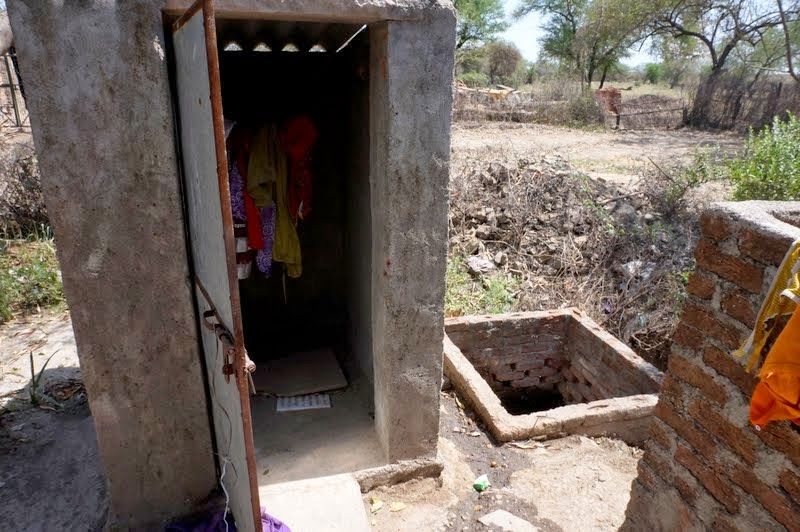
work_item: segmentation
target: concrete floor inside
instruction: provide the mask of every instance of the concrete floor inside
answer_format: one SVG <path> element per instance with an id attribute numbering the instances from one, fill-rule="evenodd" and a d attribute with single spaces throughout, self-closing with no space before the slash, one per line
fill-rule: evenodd
<path id="1" fill-rule="evenodd" d="M 259 485 L 264 485 L 351 472 L 386 464 L 384 454 L 377 437 L 374 422 L 374 407 L 372 401 L 372 391 L 367 382 L 356 378 L 345 390 L 331 392 L 332 408 L 302 411 L 276 412 L 276 398 L 257 396 L 251 398 L 251 409 Z"/>

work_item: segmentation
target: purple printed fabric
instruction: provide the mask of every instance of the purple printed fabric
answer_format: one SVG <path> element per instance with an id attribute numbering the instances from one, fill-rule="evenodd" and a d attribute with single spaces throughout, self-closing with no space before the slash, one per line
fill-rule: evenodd
<path id="1" fill-rule="evenodd" d="M 239 222 L 246 222 L 246 214 L 244 198 L 245 184 L 243 176 L 239 172 L 237 165 L 235 161 L 230 165 L 229 172 L 229 179 L 232 213 L 234 219 Z"/>
<path id="2" fill-rule="evenodd" d="M 258 251 L 256 257 L 256 263 L 259 270 L 268 277 L 271 275 L 272 263 L 272 253 L 274 240 L 276 217 L 276 210 L 274 202 L 262 209 L 261 214 L 262 231 L 264 244 L 264 248 Z"/>

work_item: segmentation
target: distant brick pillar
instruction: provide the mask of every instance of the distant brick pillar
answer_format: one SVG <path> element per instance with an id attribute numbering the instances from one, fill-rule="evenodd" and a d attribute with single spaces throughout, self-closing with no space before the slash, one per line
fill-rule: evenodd
<path id="1" fill-rule="evenodd" d="M 748 334 L 778 266 L 792 242 L 800 236 L 800 203 L 745 202 L 714 205 L 701 218 L 701 239 L 696 248 L 697 269 L 688 284 L 688 300 L 673 338 L 674 342 L 648 442 L 634 482 L 623 530 L 800 530 L 800 430 L 788 422 L 772 423 L 759 432 L 748 424 L 749 400 L 756 380 L 731 353 Z"/>

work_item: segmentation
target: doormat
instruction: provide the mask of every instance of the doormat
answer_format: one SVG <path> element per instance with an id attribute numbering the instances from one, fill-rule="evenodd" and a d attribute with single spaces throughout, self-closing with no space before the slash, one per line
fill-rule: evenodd
<path id="1" fill-rule="evenodd" d="M 311 394 L 307 395 L 286 397 L 278 397 L 276 407 L 277 412 L 282 412 L 308 410 L 318 409 L 331 408 L 331 400 L 329 394 Z"/>
<path id="2" fill-rule="evenodd" d="M 322 348 L 308 351 L 296 352 L 282 358 L 258 363 L 253 379 L 257 393 L 278 396 L 297 396 L 330 391 L 345 388 L 348 384 L 334 353 L 330 348 Z"/>

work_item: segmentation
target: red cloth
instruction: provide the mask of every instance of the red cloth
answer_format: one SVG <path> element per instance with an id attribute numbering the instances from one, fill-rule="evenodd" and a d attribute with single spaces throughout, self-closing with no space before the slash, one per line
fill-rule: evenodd
<path id="1" fill-rule="evenodd" d="M 245 182 L 245 190 L 243 194 L 244 198 L 248 244 L 251 249 L 260 250 L 264 248 L 264 243 L 261 222 L 260 212 L 251 196 L 247 192 L 247 177 L 250 145 L 253 137 L 253 132 L 248 128 L 236 127 L 228 138 L 228 147 L 233 155 L 235 164 Z"/>
<path id="2" fill-rule="evenodd" d="M 285 124 L 280 136 L 281 142 L 286 152 L 289 162 L 288 191 L 288 208 L 292 222 L 296 225 L 299 219 L 306 219 L 311 212 L 312 200 L 311 151 L 318 137 L 318 132 L 312 120 L 308 116 L 302 115 L 291 119 Z"/>

